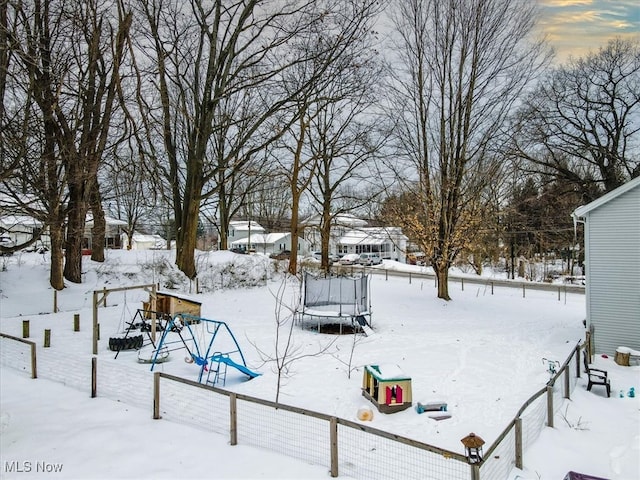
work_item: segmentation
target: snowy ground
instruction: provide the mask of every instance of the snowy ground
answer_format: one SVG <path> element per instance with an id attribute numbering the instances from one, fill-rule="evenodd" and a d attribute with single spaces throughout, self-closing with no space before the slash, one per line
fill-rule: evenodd
<path id="1" fill-rule="evenodd" d="M 376 412 L 370 425 L 463 454 L 460 439 L 473 431 L 491 445 L 523 403 L 549 380 L 543 358 L 563 361 L 583 336 L 584 295 L 551 293 L 528 290 L 525 299 L 520 289 L 496 288 L 493 296 L 486 286 L 451 284 L 451 303 L 436 299 L 433 281 L 377 276 L 371 282 L 374 335 L 368 338 L 348 336 L 331 336 L 294 328 L 292 336 L 298 352 L 307 354 L 324 349 L 328 352 L 294 360 L 280 392 L 280 402 L 355 420 L 358 408 L 366 404 L 360 390 L 364 364 L 394 364 L 412 378 L 414 403 L 441 400 L 447 402 L 453 418 L 437 422 L 411 409 L 388 416 Z M 28 462 L 34 474 L 39 462 L 64 463 L 62 478 L 226 478 L 327 478 L 326 468 L 306 465 L 271 453 L 227 445 L 227 439 L 168 422 L 151 420 L 149 412 L 103 399 L 95 399 L 43 379 L 32 381 L 3 365 L 0 401 L 2 426 L 0 475 L 4 478 L 23 478 L 28 473 L 17 473 L 16 465 Z M 595 365 L 610 372 L 613 394 L 609 400 L 598 387 L 587 393 L 583 377 L 551 428 L 544 429 L 539 440 L 524 454 L 525 471 L 514 469 L 509 479 L 559 479 L 571 470 L 613 479 L 630 480 L 640 478 L 640 399 L 618 395 L 640 385 L 640 367 L 620 367 L 610 359 L 597 355 Z M 0 332 L 21 336 L 22 320 L 29 316 L 33 340 L 41 346 L 43 329 L 52 329 L 52 349 L 91 354 L 89 325 L 78 334 L 70 331 L 71 312 L 79 312 L 84 322 L 90 322 L 92 290 L 155 282 L 188 291 L 189 286 L 173 268 L 171 253 L 109 251 L 106 264 L 96 264 L 85 258 L 83 285 L 70 285 L 57 297 L 62 312 L 51 315 L 53 292 L 48 287 L 48 259 L 34 253 L 2 258 L 6 270 L 0 273 Z M 277 297 L 283 278 L 263 255 L 246 256 L 220 252 L 198 257 L 202 295 L 191 295 L 203 302 L 201 316 L 226 322 L 238 340 L 249 367 L 263 375 L 248 382 L 243 374 L 227 375 L 227 389 L 272 400 L 276 397 L 276 374 L 273 363 Z M 136 352 L 122 352 L 116 361 L 108 348 L 108 337 L 118 333 L 147 296 L 129 291 L 126 296 L 109 295 L 109 307 L 100 309 L 101 340 L 99 347 L 100 361 L 114 361 L 148 370 L 148 366 L 138 364 Z M 184 353 L 175 351 L 161 370 L 196 380 L 198 370 L 183 361 Z M 141 438 L 166 438 L 161 448 L 154 444 L 153 462 L 141 461 Z M 283 297 L 286 305 L 295 305 L 298 288 L 289 282 Z M 179 450 L 188 436 L 199 446 Z M 407 267 L 385 261 L 384 267 L 398 269 Z M 123 424 L 128 428 L 108 429 L 105 425 Z M 45 408 L 40 399 L 49 399 Z"/>

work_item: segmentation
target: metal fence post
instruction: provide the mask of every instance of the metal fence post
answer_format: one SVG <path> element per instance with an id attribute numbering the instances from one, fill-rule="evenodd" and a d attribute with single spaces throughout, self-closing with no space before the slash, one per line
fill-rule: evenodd
<path id="1" fill-rule="evenodd" d="M 95 357 L 92 357 L 91 366 L 91 398 L 95 398 L 97 394 L 97 357 L 93 356 Z"/>

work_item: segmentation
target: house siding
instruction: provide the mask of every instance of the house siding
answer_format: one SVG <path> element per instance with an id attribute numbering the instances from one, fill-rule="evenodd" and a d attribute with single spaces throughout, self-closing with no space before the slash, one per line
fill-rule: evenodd
<path id="1" fill-rule="evenodd" d="M 613 355 L 617 347 L 624 346 L 640 351 L 640 188 L 636 187 L 626 192 L 589 212 L 585 226 L 585 233 L 587 288 L 587 323 L 593 331 L 595 352 Z"/>

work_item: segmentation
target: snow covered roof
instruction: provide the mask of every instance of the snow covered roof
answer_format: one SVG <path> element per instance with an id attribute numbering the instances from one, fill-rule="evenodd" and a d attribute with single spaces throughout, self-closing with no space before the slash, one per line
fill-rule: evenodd
<path id="1" fill-rule="evenodd" d="M 263 227 L 255 221 L 251 220 L 252 221 L 233 221 L 229 222 L 229 227 L 239 231 L 248 231 L 250 226 L 251 231 L 264 231 Z"/>
<path id="2" fill-rule="evenodd" d="M 0 223 L 6 228 L 10 228 L 18 226 L 35 227 L 41 227 L 43 223 L 33 217 L 25 215 L 6 215 L 1 217 L 0 218 Z"/>
<path id="3" fill-rule="evenodd" d="M 347 227 L 365 227 L 368 222 L 351 214 L 343 213 L 334 216 L 332 220 L 332 225 L 342 226 Z M 310 226 L 319 226 L 321 219 L 320 215 L 316 214 L 306 219 L 303 223 Z"/>
<path id="4" fill-rule="evenodd" d="M 106 225 L 115 226 L 126 226 L 127 222 L 112 217 L 106 216 L 105 215 L 105 219 Z M 93 220 L 93 215 L 89 213 L 86 217 L 85 225 L 88 227 L 92 227 L 94 223 Z"/>
<path id="5" fill-rule="evenodd" d="M 339 239 L 338 243 L 344 245 L 355 245 L 359 244 L 380 245 L 388 241 L 392 238 L 402 238 L 406 239 L 399 228 L 391 227 L 367 227 L 369 228 L 356 229 L 348 231 Z"/>
<path id="6" fill-rule="evenodd" d="M 233 245 L 247 245 L 248 243 L 255 244 L 274 244 L 290 235 L 289 233 L 274 233 L 264 234 L 256 233 L 258 234 L 253 234 L 249 237 L 241 238 L 230 243 Z"/>
<path id="7" fill-rule="evenodd" d="M 379 380 L 385 381 L 388 380 L 410 380 L 410 377 L 403 372 L 398 365 L 390 364 L 386 364 L 384 365 L 366 365 L 366 370 Z"/>

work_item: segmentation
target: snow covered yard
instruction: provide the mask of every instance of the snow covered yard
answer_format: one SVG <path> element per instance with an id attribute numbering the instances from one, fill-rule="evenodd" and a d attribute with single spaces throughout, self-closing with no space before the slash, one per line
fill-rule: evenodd
<path id="1" fill-rule="evenodd" d="M 285 376 L 280 393 L 280 402 L 356 421 L 357 409 L 368 403 L 361 394 L 362 370 L 368 364 L 395 364 L 412 379 L 414 402 L 445 401 L 453 417 L 438 422 L 412 408 L 389 416 L 376 412 L 368 425 L 463 454 L 460 439 L 473 431 L 491 445 L 525 401 L 549 380 L 545 358 L 563 362 L 578 342 L 583 341 L 584 295 L 569 294 L 559 300 L 555 292 L 528 292 L 525 299 L 519 289 L 496 288 L 493 295 L 483 286 L 466 285 L 464 291 L 451 285 L 452 302 L 436 299 L 433 283 L 394 277 L 373 276 L 371 283 L 373 337 L 324 335 L 294 327 L 292 337 L 296 358 Z M 85 283 L 70 286 L 58 296 L 62 312 L 50 315 L 53 293 L 47 286 L 47 261 L 35 253 L 10 259 L 0 278 L 2 293 L 0 332 L 21 337 L 22 319 L 30 319 L 31 338 L 41 349 L 43 329 L 52 329 L 51 350 L 91 358 L 91 307 L 93 290 L 154 282 L 188 288 L 171 264 L 171 253 L 109 251 L 105 265 L 85 260 Z M 595 365 L 610 370 L 613 395 L 609 400 L 597 387 L 586 393 L 586 380 L 580 378 L 554 429 L 544 429 L 538 442 L 525 452 L 524 471 L 513 470 L 510 478 L 561 478 L 569 470 L 625 480 L 638 471 L 639 399 L 618 396 L 639 384 L 640 367 L 620 367 L 611 360 L 597 356 Z M 249 382 L 239 373 L 228 373 L 225 389 L 274 401 L 276 393 L 275 349 L 277 292 L 283 278 L 266 258 L 217 252 L 199 257 L 205 293 L 195 296 L 202 304 L 202 317 L 227 322 L 239 342 L 249 367 L 263 374 Z M 148 373 L 149 365 L 138 364 L 136 352 L 122 351 L 116 360 L 108 347 L 108 338 L 120 332 L 147 294 L 130 292 L 110 295 L 107 307 L 99 310 L 100 332 L 98 361 L 124 365 Z M 25 457 L 31 443 L 12 429 L 11 418 L 21 414 L 14 394 L 28 390 L 28 382 L 6 380 L 3 374 L 2 409 L 9 419 L 3 428 L 2 460 Z M 194 380 L 198 377 L 197 366 L 183 362 L 184 352 L 174 351 L 168 361 L 155 368 Z M 277 478 L 248 465 L 245 473 L 229 472 L 223 478 Z M 297 302 L 298 287 L 290 282 L 282 299 L 289 307 Z M 72 313 L 81 313 L 82 331 L 72 332 Z M 238 288 L 223 276 L 241 278 L 240 284 L 258 286 Z M 183 478 L 183 470 L 175 469 L 174 476 Z M 122 478 L 116 471 L 111 478 Z"/>

